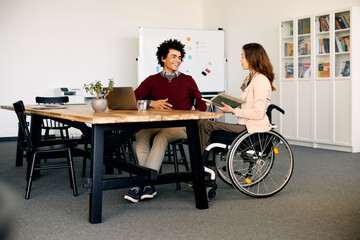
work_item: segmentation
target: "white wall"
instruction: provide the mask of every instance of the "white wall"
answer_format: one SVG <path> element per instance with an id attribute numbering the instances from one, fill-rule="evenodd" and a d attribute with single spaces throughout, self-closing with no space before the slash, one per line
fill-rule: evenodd
<path id="1" fill-rule="evenodd" d="M 249 42 L 259 42 L 265 47 L 274 66 L 275 73 L 279 73 L 279 24 L 281 20 L 299 16 L 360 5 L 360 0 L 304 0 L 300 1 L 286 0 L 261 1 L 235 0 L 184 0 L 180 1 L 152 0 L 105 0 L 0 0 L 0 76 L 1 86 L 0 105 L 9 104 L 21 98 L 27 104 L 33 103 L 36 95 L 54 95 L 54 87 L 80 87 L 85 83 L 95 80 L 105 80 L 114 77 L 117 86 L 128 85 L 136 87 L 137 77 L 137 64 L 135 60 L 138 54 L 138 27 L 167 27 L 171 28 L 216 29 L 221 26 L 226 31 L 227 73 L 227 89 L 230 94 L 240 95 L 239 87 L 247 72 L 241 70 L 240 57 L 242 45 Z M 13 112 L 0 109 L 0 137 L 17 136 L 17 121 Z M 273 102 L 279 101 L 276 91 L 273 95 Z"/>
<path id="2" fill-rule="evenodd" d="M 152 0 L 49 0 L 0 0 L 0 78 L 1 84 L 0 105 L 11 104 L 21 98 L 25 104 L 35 103 L 35 96 L 54 96 L 54 89 L 61 87 L 80 87 L 84 84 L 97 80 L 107 81 L 108 78 L 114 78 L 116 86 L 137 86 L 138 27 L 156 27 L 201 29 L 203 24 L 202 19 L 202 0 L 184 0 L 180 1 Z M 14 113 L 6 110 L 0 110 L 0 137 L 17 136 L 17 121 Z"/>

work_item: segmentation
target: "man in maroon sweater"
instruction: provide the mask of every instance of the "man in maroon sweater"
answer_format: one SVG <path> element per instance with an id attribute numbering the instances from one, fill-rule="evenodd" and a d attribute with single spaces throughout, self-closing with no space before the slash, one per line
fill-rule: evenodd
<path id="1" fill-rule="evenodd" d="M 137 100 L 147 99 L 149 108 L 162 109 L 191 110 L 192 99 L 196 99 L 195 110 L 206 111 L 206 105 L 193 78 L 178 71 L 179 66 L 180 66 L 185 55 L 184 46 L 180 41 L 171 39 L 164 41 L 158 48 L 157 54 L 158 63 L 164 68 L 161 72 L 145 79 L 135 91 Z M 139 165 L 144 166 L 159 171 L 163 160 L 168 143 L 183 138 L 187 138 L 185 126 L 176 128 L 167 128 L 143 129 L 136 134 L 136 149 Z M 137 202 L 141 200 L 153 198 L 157 193 L 154 186 L 147 186 L 143 187 L 135 187 L 131 188 L 124 198 L 132 202 Z"/>

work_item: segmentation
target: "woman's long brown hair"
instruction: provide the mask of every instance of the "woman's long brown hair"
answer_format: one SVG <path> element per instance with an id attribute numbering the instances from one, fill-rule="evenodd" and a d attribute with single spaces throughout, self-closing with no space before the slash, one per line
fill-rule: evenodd
<path id="1" fill-rule="evenodd" d="M 271 85 L 272 91 L 275 91 L 276 89 L 273 85 L 273 80 L 274 82 L 275 75 L 273 71 L 273 67 L 267 54 L 263 46 L 257 43 L 250 43 L 244 45 L 243 48 L 245 55 L 245 57 L 248 63 L 250 69 L 256 72 L 260 73 L 264 75 L 268 78 Z"/>

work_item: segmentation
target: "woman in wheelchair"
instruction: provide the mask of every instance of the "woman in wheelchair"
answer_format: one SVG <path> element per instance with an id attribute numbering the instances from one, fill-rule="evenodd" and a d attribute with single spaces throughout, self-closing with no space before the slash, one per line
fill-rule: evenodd
<path id="1" fill-rule="evenodd" d="M 240 99 L 245 101 L 241 106 L 235 109 L 223 102 L 224 107 L 215 106 L 224 113 L 233 113 L 238 119 L 238 124 L 231 124 L 206 120 L 199 122 L 199 129 L 201 149 L 202 154 L 209 143 L 211 133 L 215 130 L 223 130 L 223 131 L 239 133 L 247 129 L 249 133 L 260 132 L 267 132 L 272 128 L 266 113 L 267 109 L 271 101 L 271 91 L 275 90 L 273 84 L 274 78 L 273 67 L 265 50 L 259 43 L 250 43 L 243 46 L 241 57 L 241 62 L 243 70 L 249 70 L 249 74 L 241 85 L 241 90 Z"/>
<path id="2" fill-rule="evenodd" d="M 223 107 L 215 106 L 221 111 L 225 113 L 233 113 L 238 119 L 238 124 L 233 124 L 204 120 L 199 120 L 199 133 L 201 149 L 205 165 L 207 165 L 207 158 L 210 151 L 219 147 L 222 148 L 220 156 L 220 160 L 215 160 L 216 169 L 219 177 L 227 183 L 231 184 L 240 191 L 250 196 L 257 197 L 264 197 L 272 195 L 279 191 L 285 186 L 289 179 L 293 168 L 293 162 L 292 151 L 284 138 L 276 132 L 271 130 L 272 125 L 267 115 L 267 110 L 271 100 L 271 92 L 275 90 L 273 85 L 274 77 L 273 67 L 265 50 L 259 43 L 250 43 L 243 46 L 241 57 L 241 62 L 243 70 L 249 70 L 249 74 L 243 82 L 241 86 L 241 90 L 240 99 L 245 100 L 241 106 L 235 109 L 223 102 Z M 219 132 L 232 133 L 233 137 L 223 141 L 220 145 L 210 144 L 214 131 Z M 216 184 L 212 183 L 210 192 L 208 192 L 209 199 L 215 196 Z M 205 172 L 210 173 L 212 180 L 215 174 L 210 172 L 212 171 L 205 167 Z M 278 154 L 278 149 L 282 150 L 282 155 Z M 275 156 L 276 154 L 276 161 L 274 165 Z M 280 166 L 276 166 L 279 162 Z"/>

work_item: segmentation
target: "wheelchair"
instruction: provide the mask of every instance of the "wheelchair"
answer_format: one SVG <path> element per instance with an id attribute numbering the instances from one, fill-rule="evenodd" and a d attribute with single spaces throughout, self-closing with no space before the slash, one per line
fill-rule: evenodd
<path id="1" fill-rule="evenodd" d="M 222 180 L 248 196 L 259 198 L 271 196 L 281 191 L 289 181 L 293 171 L 294 159 L 292 150 L 285 138 L 274 130 L 277 127 L 274 125 L 270 131 L 261 133 L 248 133 L 246 129 L 240 133 L 233 133 L 220 130 L 213 131 L 211 135 L 211 143 L 206 149 L 203 156 L 205 171 L 210 177 L 206 182 L 208 200 L 215 198 L 217 188 L 215 171 L 209 167 L 215 167 L 217 175 Z M 270 104 L 266 113 L 271 123 L 271 113 L 274 108 L 283 114 L 284 110 L 274 104 Z M 214 161 L 207 161 L 211 151 L 214 153 Z"/>

